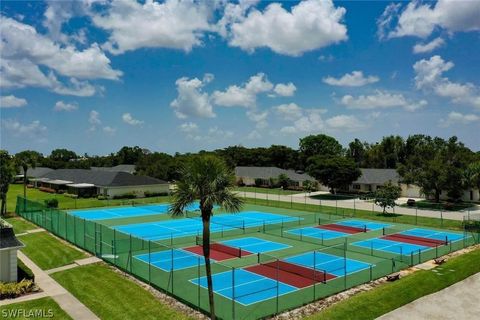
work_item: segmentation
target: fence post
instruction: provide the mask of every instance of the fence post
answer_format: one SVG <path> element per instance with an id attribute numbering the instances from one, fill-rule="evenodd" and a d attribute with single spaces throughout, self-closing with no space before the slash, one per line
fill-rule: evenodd
<path id="1" fill-rule="evenodd" d="M 198 298 L 198 310 L 202 309 L 201 308 L 201 298 L 200 281 L 200 257 L 197 258 L 198 263 L 197 270 L 197 277 L 198 285 L 197 292 Z"/>
<path id="2" fill-rule="evenodd" d="M 151 242 L 149 239 L 148 244 L 149 255 L 148 274 L 148 280 L 150 286 L 151 284 Z"/>
<path id="3" fill-rule="evenodd" d="M 117 265 L 116 260 L 116 229 L 113 229 L 113 244 L 112 248 L 113 254 L 114 255 L 113 258 L 114 263 L 115 267 Z"/>
<path id="4" fill-rule="evenodd" d="M 234 320 L 235 318 L 235 267 L 232 267 L 232 319 Z"/>

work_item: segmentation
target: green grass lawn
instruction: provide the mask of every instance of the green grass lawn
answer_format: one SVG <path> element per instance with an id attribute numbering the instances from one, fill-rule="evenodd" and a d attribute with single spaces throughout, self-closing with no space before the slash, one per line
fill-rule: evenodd
<path id="1" fill-rule="evenodd" d="M 136 199 L 132 200 L 118 199 L 100 200 L 96 198 L 80 198 L 76 199 L 68 197 L 62 194 L 54 194 L 43 192 L 37 189 L 31 188 L 27 188 L 27 198 L 30 200 L 42 202 L 46 199 L 56 198 L 59 202 L 59 209 L 69 209 L 84 208 L 97 207 L 116 206 L 126 204 L 135 201 L 135 203 L 151 203 L 168 202 L 170 198 L 168 196 Z M 9 187 L 9 191 L 7 195 L 7 212 L 14 212 L 16 206 L 17 196 L 23 196 L 23 185 L 19 184 L 11 184 Z"/>
<path id="2" fill-rule="evenodd" d="M 309 320 L 326 319 L 337 319 L 341 320 L 352 319 L 352 320 L 373 319 L 411 302 L 421 297 L 438 291 L 445 288 L 470 276 L 480 272 L 480 250 L 478 250 L 451 259 L 444 264 L 432 270 L 419 271 L 405 277 L 396 282 L 386 283 L 372 290 L 358 294 L 350 298 L 332 306 L 308 318 Z"/>
<path id="3" fill-rule="evenodd" d="M 416 208 L 415 207 L 419 209 L 438 210 L 447 211 L 458 211 L 476 207 L 474 203 L 465 202 L 457 203 L 449 203 L 443 202 L 437 203 L 425 200 L 419 200 L 421 201 L 416 201 L 414 206 L 408 206 L 406 203 L 399 206 L 403 207 L 414 208 Z"/>
<path id="4" fill-rule="evenodd" d="M 52 274 L 52 277 L 75 296 L 98 316 L 102 319 L 116 320 L 141 319 L 189 319 L 184 315 L 175 311 L 161 303 L 150 293 L 138 285 L 126 279 L 102 263 L 79 267 Z"/>
<path id="5" fill-rule="evenodd" d="M 11 218 L 7 218 L 5 219 L 8 223 L 12 225 L 16 234 L 24 233 L 29 230 L 32 230 L 37 228 L 38 227 L 28 221 L 20 217 L 13 217 Z"/>
<path id="6" fill-rule="evenodd" d="M 20 320 L 35 319 L 43 319 L 66 320 L 73 319 L 51 298 L 48 297 L 39 299 L 11 304 L 1 307 L 0 312 L 0 319 L 16 319 Z M 42 315 L 41 317 L 37 316 L 33 316 L 30 314 L 35 314 L 38 313 Z"/>
<path id="7" fill-rule="evenodd" d="M 18 237 L 26 246 L 20 250 L 24 253 L 41 268 L 44 270 L 48 270 L 54 268 L 66 265 L 74 262 L 74 260 L 85 258 L 88 256 L 85 253 L 81 252 L 67 244 L 63 243 L 58 239 L 46 232 L 35 233 L 29 234 Z"/>
<path id="8" fill-rule="evenodd" d="M 338 208 L 327 206 L 322 206 L 310 204 L 306 204 L 291 202 L 287 202 L 272 200 L 259 199 L 245 198 L 246 203 L 260 205 L 264 205 L 273 207 L 284 208 L 301 211 L 316 212 L 326 214 L 330 214 L 333 216 L 352 217 L 383 221 L 394 223 L 399 223 L 439 228 L 447 228 L 457 230 L 463 230 L 462 221 L 452 220 L 448 220 L 448 214 L 444 214 L 443 222 L 439 218 L 419 217 L 395 214 L 385 215 L 378 213 L 373 213 L 370 211 L 346 208 Z"/>
<path id="9" fill-rule="evenodd" d="M 279 195 L 277 194 L 283 195 L 287 195 L 294 194 L 303 193 L 303 191 L 293 190 L 285 190 L 278 188 L 263 188 L 255 187 L 246 186 L 242 187 L 236 187 L 235 189 L 236 191 L 247 192 L 253 192 L 266 194 L 270 194 Z"/>

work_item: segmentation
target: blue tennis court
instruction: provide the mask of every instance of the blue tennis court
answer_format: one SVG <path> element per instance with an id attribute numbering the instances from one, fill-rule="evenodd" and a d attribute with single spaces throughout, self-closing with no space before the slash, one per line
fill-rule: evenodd
<path id="1" fill-rule="evenodd" d="M 283 295 L 297 290 L 297 288 L 257 274 L 241 269 L 235 269 L 235 272 L 229 271 L 212 275 L 213 286 L 214 292 L 228 299 L 233 300 L 243 305 L 248 305 L 264 301 L 269 299 L 276 298 L 278 289 L 278 295 Z M 206 277 L 202 277 L 199 279 L 193 279 L 189 281 L 195 284 L 207 289 L 207 281 Z"/>
<path id="2" fill-rule="evenodd" d="M 463 236 L 465 235 L 452 232 L 447 232 L 435 230 L 419 228 L 416 228 L 405 231 L 399 233 L 401 234 L 419 237 L 424 238 L 445 241 L 445 242 L 452 241 L 456 241 L 461 240 L 465 237 Z"/>
<path id="3" fill-rule="evenodd" d="M 165 221 L 144 223 L 116 226 L 113 228 L 119 231 L 147 240 L 162 240 L 181 237 L 201 235 L 203 226 L 200 218 L 186 219 L 178 219 Z M 281 223 L 285 221 L 296 221 L 298 218 L 282 215 L 257 212 L 242 212 L 235 214 L 221 214 L 212 217 L 210 227 L 212 233 L 227 231 L 239 228 L 257 226 Z"/>
<path id="4" fill-rule="evenodd" d="M 421 245 L 394 241 L 385 239 L 375 238 L 373 239 L 365 240 L 352 243 L 352 245 L 367 248 L 371 250 L 376 250 L 388 252 L 396 254 L 408 255 L 414 252 L 422 251 L 428 249 L 432 249 L 429 247 Z"/>
<path id="5" fill-rule="evenodd" d="M 370 268 L 371 264 L 360 261 L 329 254 L 315 251 L 294 256 L 284 259 L 284 261 L 320 271 L 340 277 L 345 275 L 353 273 Z"/>
<path id="6" fill-rule="evenodd" d="M 285 232 L 288 233 L 302 237 L 309 237 L 318 239 L 323 240 L 328 240 L 349 236 L 349 234 L 337 231 L 324 229 L 313 227 L 305 227 L 301 228 L 291 229 Z"/>
<path id="7" fill-rule="evenodd" d="M 346 220 L 335 222 L 335 224 L 347 226 L 351 227 L 355 227 L 364 229 L 364 228 L 368 231 L 376 230 L 380 230 L 384 228 L 391 227 L 391 225 L 389 224 L 374 222 L 354 219 L 352 220 Z"/>
<path id="8" fill-rule="evenodd" d="M 100 209 L 78 210 L 69 211 L 69 213 L 77 217 L 82 218 L 89 220 L 100 220 L 131 217 L 140 216 L 162 214 L 168 213 L 169 208 L 171 204 L 165 203 L 167 204 L 158 204 L 137 206 L 125 207 L 102 208 Z M 186 208 L 187 211 L 194 211 L 199 210 L 199 203 L 195 203 Z"/>
<path id="9" fill-rule="evenodd" d="M 134 256 L 134 258 L 146 263 L 149 263 L 154 266 L 164 271 L 169 272 L 173 269 L 174 270 L 179 270 L 188 268 L 193 267 L 204 264 L 204 258 L 195 254 L 179 249 L 168 250 L 159 252 L 155 252 L 150 254 L 145 254 Z"/>
<path id="10" fill-rule="evenodd" d="M 246 237 L 244 238 L 235 239 L 219 242 L 222 244 L 232 247 L 236 248 L 240 248 L 245 251 L 252 253 L 261 253 L 268 252 L 285 249 L 291 247 L 285 244 L 266 240 L 254 237 Z"/>

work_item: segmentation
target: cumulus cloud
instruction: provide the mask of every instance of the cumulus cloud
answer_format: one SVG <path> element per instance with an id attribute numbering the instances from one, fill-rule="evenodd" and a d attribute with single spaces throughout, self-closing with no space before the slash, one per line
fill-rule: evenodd
<path id="1" fill-rule="evenodd" d="M 108 40 L 102 47 L 114 54 L 121 54 L 127 51 L 143 48 L 154 48 L 158 47 L 178 49 L 188 51 L 194 47 L 202 44 L 202 37 L 205 32 L 214 30 L 209 21 L 213 14 L 213 6 L 207 1 L 179 0 L 167 0 L 162 3 L 150 0 L 142 2 L 133 1 L 114 1 L 108 4 L 103 12 L 90 14 L 94 24 L 110 33 Z"/>
<path id="2" fill-rule="evenodd" d="M 294 6 L 290 10 L 286 10 L 280 3 L 271 3 L 262 12 L 248 5 L 231 9 L 228 13 L 229 26 L 223 28 L 230 45 L 251 52 L 258 48 L 266 47 L 277 53 L 292 56 L 299 56 L 306 52 L 318 49 L 347 39 L 347 27 L 342 23 L 346 10 L 342 7 L 336 7 L 331 0 L 322 1 L 318 0 L 305 0 Z"/>
<path id="3" fill-rule="evenodd" d="M 233 131 L 221 129 L 217 126 L 215 126 L 208 129 L 207 133 L 203 134 L 197 133 L 198 134 L 192 133 L 187 134 L 186 138 L 192 140 L 196 141 L 209 142 L 217 142 L 223 140 L 227 140 L 233 137 L 234 135 Z"/>
<path id="4" fill-rule="evenodd" d="M 292 82 L 288 82 L 290 83 L 284 84 L 280 83 L 275 85 L 274 90 L 275 93 L 280 96 L 287 97 L 293 96 L 297 88 L 296 87 Z"/>
<path id="5" fill-rule="evenodd" d="M 436 55 L 428 59 L 423 59 L 415 63 L 413 67 L 415 74 L 415 84 L 417 89 L 428 91 L 433 91 L 437 96 L 449 98 L 456 103 L 465 103 L 480 108 L 480 95 L 478 87 L 471 83 L 458 83 L 452 81 L 448 78 L 442 75 L 454 67 L 454 63 L 450 61 L 445 61 L 441 56 Z"/>
<path id="6" fill-rule="evenodd" d="M 89 114 L 89 116 L 88 121 L 91 126 L 90 125 L 89 131 L 94 132 L 92 131 L 96 131 L 97 127 L 101 125 L 102 123 L 102 121 L 100 119 L 100 114 L 99 112 L 95 110 L 91 110 Z"/>
<path id="7" fill-rule="evenodd" d="M 78 109 L 78 104 L 74 103 L 66 103 L 62 101 L 57 101 L 53 109 L 55 111 L 66 111 L 68 112 L 73 111 Z"/>
<path id="8" fill-rule="evenodd" d="M 134 118 L 130 113 L 124 113 L 122 116 L 122 118 L 123 122 L 133 126 L 135 126 L 141 125 L 145 122 Z"/>
<path id="9" fill-rule="evenodd" d="M 3 119 L 1 128 L 16 137 L 25 137 L 32 138 L 36 140 L 43 140 L 47 132 L 47 127 L 41 124 L 39 120 L 32 121 L 31 123 L 20 123 L 19 121 L 12 119 Z"/>
<path id="10" fill-rule="evenodd" d="M 212 95 L 212 101 L 217 105 L 227 107 L 254 107 L 256 104 L 256 98 L 258 94 L 271 91 L 275 86 L 269 81 L 264 73 L 258 73 L 258 74 L 251 76 L 247 82 L 242 85 L 232 85 L 223 91 L 214 91 Z"/>
<path id="11" fill-rule="evenodd" d="M 354 71 L 348 75 L 348 73 L 339 78 L 335 78 L 330 76 L 323 78 L 323 82 L 333 86 L 341 86 L 356 87 L 374 83 L 379 81 L 379 78 L 376 76 L 371 76 L 365 77 L 362 71 Z"/>
<path id="12" fill-rule="evenodd" d="M 448 114 L 448 115 L 446 119 L 441 119 L 439 122 L 439 126 L 444 127 L 448 127 L 452 125 L 460 124 L 463 125 L 467 125 L 473 123 L 480 122 L 480 116 L 473 114 L 464 114 L 457 112 L 453 112 L 453 111 Z"/>
<path id="13" fill-rule="evenodd" d="M 116 129 L 109 126 L 105 126 L 104 128 L 103 126 L 103 132 L 107 134 L 108 135 L 115 135 L 116 131 Z"/>
<path id="14" fill-rule="evenodd" d="M 343 130 L 351 132 L 357 131 L 363 129 L 367 127 L 363 122 L 353 115 L 338 115 L 325 120 L 326 125 L 330 128 L 336 130 Z"/>
<path id="15" fill-rule="evenodd" d="M 8 95 L 6 96 L 0 96 L 0 108 L 18 108 L 27 105 L 27 100 L 23 98 L 19 98 L 13 95 Z"/>
<path id="16" fill-rule="evenodd" d="M 402 107 L 408 111 L 414 111 L 418 109 L 427 105 L 427 100 L 421 100 L 417 102 L 413 102 L 406 99 L 402 94 L 398 94 L 392 93 L 386 91 L 376 90 L 373 94 L 369 95 L 360 95 L 356 97 L 349 95 L 345 95 L 340 99 L 340 103 L 344 105 L 350 109 L 358 109 L 367 110 L 387 108 Z"/>
<path id="17" fill-rule="evenodd" d="M 438 37 L 427 43 L 420 43 L 416 44 L 413 48 L 413 53 L 419 54 L 422 53 L 427 53 L 433 51 L 438 48 L 443 46 L 446 42 L 440 37 Z"/>
<path id="18" fill-rule="evenodd" d="M 379 34 L 389 38 L 408 36 L 415 36 L 425 38 L 432 34 L 437 29 L 442 29 L 450 33 L 457 32 L 480 31 L 480 1 L 474 1 L 440 0 L 432 4 L 428 3 L 424 4 L 418 1 L 414 1 L 409 3 L 401 13 L 398 7 L 388 6 L 378 21 Z"/>
<path id="19" fill-rule="evenodd" d="M 175 111 L 176 116 L 181 119 L 184 119 L 189 117 L 212 118 L 216 116 L 213 110 L 208 93 L 203 92 L 203 87 L 214 79 L 212 74 L 206 74 L 202 80 L 195 78 L 190 79 L 186 77 L 178 78 L 176 82 L 178 96 L 169 104 Z"/>
<path id="20" fill-rule="evenodd" d="M 268 111 L 260 112 L 251 111 L 247 111 L 247 117 L 256 124 L 256 128 L 258 129 L 262 129 L 267 127 L 268 125 L 267 119 L 268 115 Z"/>
<path id="21" fill-rule="evenodd" d="M 286 120 L 296 120 L 300 118 L 303 114 L 303 111 L 301 107 L 294 103 L 290 103 L 288 104 L 284 104 L 274 107 L 274 109 L 280 116 Z"/>
<path id="22" fill-rule="evenodd" d="M 192 122 L 188 122 L 181 124 L 179 127 L 180 130 L 187 133 L 191 133 L 197 131 L 198 129 L 198 125 Z"/>

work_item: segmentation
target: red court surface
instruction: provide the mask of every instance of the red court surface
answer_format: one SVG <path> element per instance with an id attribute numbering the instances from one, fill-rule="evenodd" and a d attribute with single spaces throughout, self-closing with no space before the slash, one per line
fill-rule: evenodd
<path id="1" fill-rule="evenodd" d="M 338 224 L 326 224 L 324 225 L 320 225 L 315 227 L 321 229 L 336 231 L 350 234 L 354 234 L 358 233 L 365 232 L 365 229 L 356 227 L 340 225 Z"/>
<path id="2" fill-rule="evenodd" d="M 390 234 L 392 235 L 387 235 L 382 237 L 382 239 L 390 240 L 394 241 L 407 243 L 433 247 L 444 245 L 446 244 L 446 242 L 441 240 L 435 239 L 426 238 L 414 236 L 401 234 Z"/>
<path id="3" fill-rule="evenodd" d="M 244 268 L 246 270 L 281 282 L 287 284 L 300 288 L 308 287 L 308 286 L 335 278 L 337 276 L 319 271 L 315 271 L 312 269 L 300 266 L 283 261 L 275 261 L 269 263 L 252 266 Z"/>
<path id="4" fill-rule="evenodd" d="M 210 249 L 210 258 L 216 261 L 221 261 L 228 260 L 234 258 L 239 258 L 237 257 L 252 255 L 253 253 L 243 250 L 238 249 L 240 248 L 234 248 L 230 247 L 230 250 L 225 250 L 228 246 L 221 246 L 217 244 L 211 244 Z M 182 249 L 194 253 L 198 255 L 203 256 L 203 250 L 202 246 L 193 246 Z M 221 249 L 223 251 L 215 250 L 217 249 Z"/>

